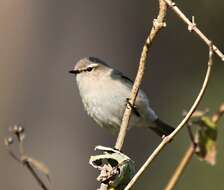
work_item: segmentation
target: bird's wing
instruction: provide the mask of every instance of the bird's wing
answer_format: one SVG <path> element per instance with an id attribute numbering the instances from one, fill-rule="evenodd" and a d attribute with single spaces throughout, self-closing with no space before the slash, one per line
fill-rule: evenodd
<path id="1" fill-rule="evenodd" d="M 129 78 L 126 76 L 121 72 L 117 70 L 113 70 L 111 74 L 111 76 L 114 80 L 118 80 L 125 84 L 127 84 L 128 83 L 130 87 L 130 92 L 131 90 L 131 88 L 133 84 L 133 81 Z M 141 116 L 136 106 L 133 106 L 129 104 L 132 108 L 133 112 L 137 117 L 141 117 Z M 127 97 L 127 103 L 129 103 L 129 99 Z"/>
<path id="2" fill-rule="evenodd" d="M 129 83 L 132 87 L 133 83 L 133 81 L 128 77 L 123 74 L 123 73 L 119 71 L 114 69 L 111 73 L 111 78 L 113 78 L 115 80 L 121 80 L 123 82 Z"/>

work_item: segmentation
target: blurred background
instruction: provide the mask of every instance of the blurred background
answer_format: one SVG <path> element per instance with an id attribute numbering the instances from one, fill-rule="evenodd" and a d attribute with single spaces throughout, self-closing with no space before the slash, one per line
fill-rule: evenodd
<path id="1" fill-rule="evenodd" d="M 27 137 L 26 142 L 26 148 L 29 154 L 47 164 L 51 171 L 52 189 L 56 190 L 63 189 L 70 190 L 75 189 L 84 190 L 97 188 L 99 184 L 95 180 L 97 173 L 88 163 L 89 156 L 95 154 L 94 149 L 95 145 L 113 146 L 116 140 L 116 136 L 112 136 L 108 131 L 96 127 L 95 123 L 88 117 L 83 108 L 74 79 L 68 72 L 79 59 L 90 55 L 99 57 L 125 73 L 131 78 L 135 77 L 142 46 L 158 10 L 158 2 L 154 0 L 125 0 L 121 1 L 89 0 L 75 0 L 71 1 L 47 0 L 0 0 L 0 105 L 0 142 L 8 135 L 8 127 L 18 123 L 26 128 Z M 162 119 L 174 126 L 182 119 L 182 112 L 190 107 L 200 88 L 206 69 L 208 53 L 208 48 L 195 35 L 188 32 L 187 28 L 170 9 L 167 18 L 167 27 L 161 33 L 153 45 L 143 82 L 142 87 L 150 98 L 151 104 Z M 149 189 L 159 190 L 165 186 L 177 163 L 188 146 L 189 139 L 185 128 L 177 137 L 162 153 L 136 184 L 135 189 Z M 223 134 L 224 119 L 220 122 L 218 146 L 219 148 L 217 164 L 213 167 L 194 158 L 175 189 L 223 189 L 224 151 Z M 189 18 L 194 15 L 198 26 L 223 52 L 224 28 L 223 24 L 224 17 L 223 13 L 224 5 L 224 0 L 201 0 L 195 1 L 176 2 L 182 8 Z M 10 190 L 40 189 L 29 173 L 9 156 L 2 143 L 0 143 L 0 179 L 1 189 Z M 137 168 L 143 163 L 160 141 L 160 140 L 153 132 L 142 129 L 131 129 L 127 135 L 123 151 L 136 161 Z M 224 65 L 216 56 L 211 81 L 199 108 L 209 108 L 212 112 L 216 110 L 220 103 L 224 101 L 223 79 L 224 75 Z"/>

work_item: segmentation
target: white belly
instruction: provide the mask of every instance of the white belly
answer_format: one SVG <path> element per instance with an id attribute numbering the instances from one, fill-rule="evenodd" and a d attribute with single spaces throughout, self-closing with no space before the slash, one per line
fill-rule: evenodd
<path id="1" fill-rule="evenodd" d="M 120 127 L 123 114 L 125 108 L 127 103 L 126 99 L 130 96 L 131 86 L 125 85 L 117 80 L 112 80 L 107 77 L 99 79 L 101 80 L 95 82 L 84 80 L 79 81 L 79 88 L 83 103 L 86 110 L 91 117 L 96 121 L 99 126 L 109 128 L 117 129 Z M 132 114 L 129 127 L 137 126 L 135 127 L 144 127 L 149 125 L 151 119 L 150 118 L 149 108 L 147 98 L 144 94 L 141 93 L 141 98 L 137 97 L 136 106 L 141 116 L 139 117 L 134 114 Z"/>

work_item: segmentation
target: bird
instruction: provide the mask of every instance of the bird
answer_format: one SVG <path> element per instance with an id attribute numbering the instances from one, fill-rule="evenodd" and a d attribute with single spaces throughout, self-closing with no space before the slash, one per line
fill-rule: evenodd
<path id="1" fill-rule="evenodd" d="M 133 81 L 121 72 L 108 64 L 104 61 L 98 58 L 94 57 L 86 57 L 79 60 L 75 65 L 73 69 L 68 72 L 75 76 L 81 99 L 84 107 L 88 114 L 100 127 L 109 129 L 112 131 L 118 131 L 121 125 L 123 114 L 127 105 L 133 84 Z M 159 118 L 155 112 L 150 106 L 148 97 L 143 90 L 139 89 L 134 106 L 132 106 L 132 114 L 130 119 L 128 128 L 138 127 L 143 128 L 149 128 L 161 137 L 166 136 L 173 132 L 174 128 L 167 124 L 161 120 Z"/>

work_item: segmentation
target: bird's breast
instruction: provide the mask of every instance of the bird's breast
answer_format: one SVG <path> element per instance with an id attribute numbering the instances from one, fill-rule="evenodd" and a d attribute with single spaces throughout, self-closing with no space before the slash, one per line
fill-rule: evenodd
<path id="1" fill-rule="evenodd" d="M 99 80 L 94 82 L 95 81 L 81 81 L 86 83 L 85 84 L 81 84 L 79 85 L 80 95 L 81 95 L 84 106 L 89 115 L 102 127 L 108 127 L 117 128 L 119 127 L 121 122 L 121 118 L 123 114 L 124 107 L 126 103 L 125 101 L 126 97 L 126 96 L 121 95 L 120 90 L 118 85 L 112 81 L 108 81 L 107 79 L 103 78 Z"/>

